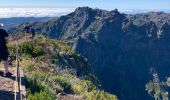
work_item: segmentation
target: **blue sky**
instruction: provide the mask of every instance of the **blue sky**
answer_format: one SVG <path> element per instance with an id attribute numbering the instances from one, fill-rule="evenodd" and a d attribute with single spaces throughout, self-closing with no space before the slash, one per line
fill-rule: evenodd
<path id="1" fill-rule="evenodd" d="M 170 9 L 170 0 L 0 0 L 0 7 L 56 7 L 71 8 L 75 8 L 81 6 L 89 6 L 95 8 L 112 9 L 116 8 L 121 9 Z"/>

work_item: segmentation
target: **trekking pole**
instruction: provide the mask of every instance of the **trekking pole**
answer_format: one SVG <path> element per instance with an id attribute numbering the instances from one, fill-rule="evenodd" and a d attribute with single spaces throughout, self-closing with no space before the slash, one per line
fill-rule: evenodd
<path id="1" fill-rule="evenodd" d="M 18 37 L 17 35 L 16 44 L 16 80 L 18 84 L 17 83 L 18 89 L 18 93 L 19 91 L 18 95 L 19 99 L 20 100 L 20 96 L 21 98 L 20 93 L 20 79 L 19 66 L 19 55 L 18 51 L 19 51 L 18 41 Z M 17 96 L 16 95 L 15 100 L 17 100 Z"/>

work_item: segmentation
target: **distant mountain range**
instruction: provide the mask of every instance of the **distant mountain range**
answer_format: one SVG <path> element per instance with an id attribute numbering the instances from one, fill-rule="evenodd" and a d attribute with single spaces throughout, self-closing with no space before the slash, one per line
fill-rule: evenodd
<path id="1" fill-rule="evenodd" d="M 165 78 L 170 76 L 170 48 L 169 44 L 170 40 L 170 14 L 162 12 L 153 12 L 137 14 L 124 14 L 120 13 L 117 9 L 110 11 L 103 10 L 99 9 L 94 9 L 87 7 L 79 7 L 73 12 L 67 15 L 58 18 L 54 18 L 46 22 L 40 22 L 28 23 L 36 27 L 37 33 L 41 33 L 49 36 L 54 39 L 67 41 L 68 45 L 72 46 L 72 49 L 79 53 L 86 58 L 101 83 L 102 88 L 109 92 L 116 94 L 120 100 L 151 100 L 154 98 L 150 97 L 145 89 L 147 81 L 152 80 L 152 76 L 149 71 L 152 69 L 156 70 L 160 78 L 160 80 L 164 80 Z M 11 30 L 14 33 L 21 33 L 24 25 L 21 25 L 15 29 Z"/>
<path id="2" fill-rule="evenodd" d="M 49 17 L 18 17 L 14 18 L 0 18 L 0 23 L 3 23 L 4 25 L 4 27 L 3 28 L 7 30 L 9 30 L 9 29 L 17 27 L 17 25 L 19 25 L 23 23 L 30 22 L 45 22 L 49 20 L 50 19 L 52 18 Z"/>

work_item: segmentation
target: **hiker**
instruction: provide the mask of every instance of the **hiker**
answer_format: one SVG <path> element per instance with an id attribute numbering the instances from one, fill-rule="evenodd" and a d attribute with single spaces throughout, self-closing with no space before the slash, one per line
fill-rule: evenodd
<path id="1" fill-rule="evenodd" d="M 27 41 L 27 34 L 30 33 L 30 27 L 26 25 L 24 25 L 24 31 L 23 29 L 25 36 L 25 41 Z"/>
<path id="2" fill-rule="evenodd" d="M 8 33 L 3 29 L 1 28 L 5 25 L 1 24 L 0 25 L 0 61 L 2 61 L 4 66 L 5 71 L 4 71 L 3 75 L 7 77 L 11 76 L 12 75 L 9 71 L 8 69 L 9 65 L 8 60 L 8 49 L 6 43 L 7 43 L 6 40 L 7 42 Z"/>
<path id="3" fill-rule="evenodd" d="M 33 40 L 35 36 L 35 28 L 33 27 L 31 27 L 30 32 L 31 30 L 32 38 Z"/>

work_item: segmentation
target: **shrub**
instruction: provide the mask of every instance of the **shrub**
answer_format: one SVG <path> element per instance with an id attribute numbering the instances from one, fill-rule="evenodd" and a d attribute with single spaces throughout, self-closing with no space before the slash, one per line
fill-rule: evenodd
<path id="1" fill-rule="evenodd" d="M 35 57 L 43 55 L 43 48 L 40 46 L 36 46 L 33 48 L 32 55 L 34 57 Z"/>
<path id="2" fill-rule="evenodd" d="M 40 91 L 42 92 L 38 93 L 28 95 L 27 100 L 54 100 L 52 96 L 47 92 L 45 91 Z"/>
<path id="3" fill-rule="evenodd" d="M 30 72 L 35 70 L 35 68 L 33 64 L 31 63 L 26 63 L 29 65 L 25 65 L 26 71 Z"/>
<path id="4" fill-rule="evenodd" d="M 26 83 L 26 87 L 28 88 L 29 86 L 29 89 L 30 93 L 35 94 L 33 93 L 39 92 L 44 89 L 44 88 L 40 82 L 39 82 L 35 79 L 31 79 L 27 78 Z"/>
<path id="5" fill-rule="evenodd" d="M 86 94 L 86 100 L 118 100 L 118 98 L 116 96 L 103 91 L 95 90 L 91 92 Z"/>
<path id="6" fill-rule="evenodd" d="M 90 81 L 88 80 L 83 80 L 77 83 L 72 85 L 72 90 L 73 88 L 74 93 L 79 94 L 88 93 L 86 92 L 91 92 L 92 90 L 96 90 L 97 87 Z"/>
<path id="7" fill-rule="evenodd" d="M 27 100 L 54 100 L 54 98 L 53 94 L 49 92 L 47 87 L 43 85 L 42 84 L 42 83 L 35 78 L 27 78 L 26 82 L 27 92 L 28 90 L 27 95 L 28 93 L 27 98 Z"/>
<path id="8" fill-rule="evenodd" d="M 19 46 L 19 50 L 21 54 L 26 54 L 31 55 L 32 53 L 33 47 L 33 43 L 31 42 L 22 42 L 24 43 L 20 43 Z"/>
<path id="9" fill-rule="evenodd" d="M 55 82 L 59 84 L 60 88 L 61 86 L 63 90 L 65 93 L 72 93 L 71 84 L 68 80 L 61 76 L 56 76 L 55 81 Z"/>

